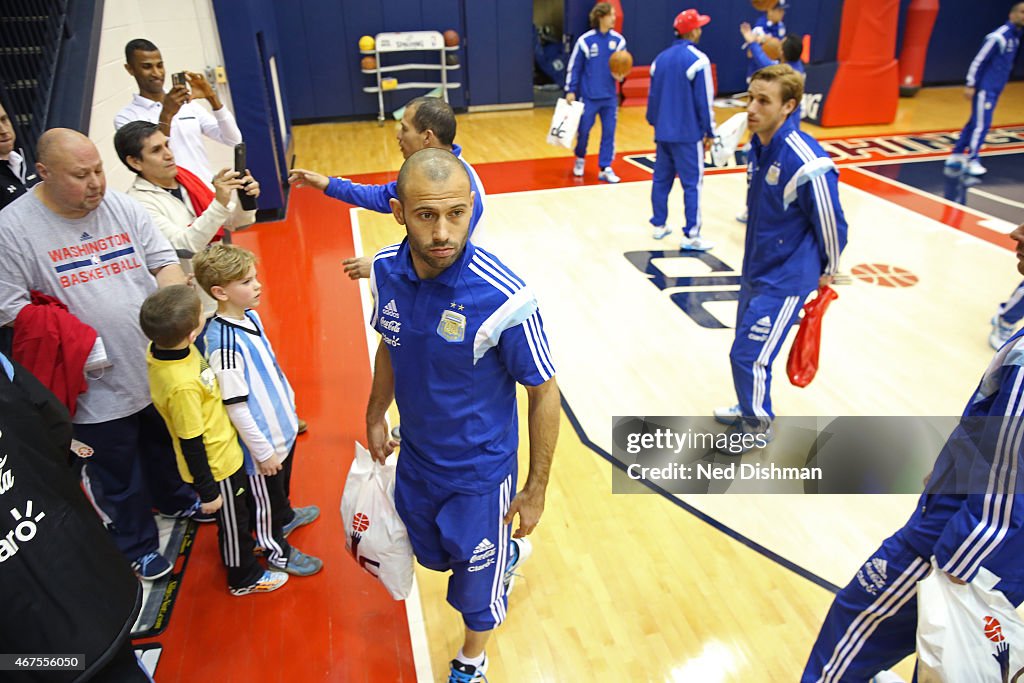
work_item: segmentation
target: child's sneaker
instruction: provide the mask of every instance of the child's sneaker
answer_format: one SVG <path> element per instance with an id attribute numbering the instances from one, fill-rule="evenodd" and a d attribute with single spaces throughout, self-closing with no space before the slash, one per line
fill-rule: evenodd
<path id="1" fill-rule="evenodd" d="M 977 159 L 972 159 L 967 164 L 965 170 L 965 174 L 972 176 L 981 176 L 987 173 L 987 168 L 982 165 Z"/>
<path id="2" fill-rule="evenodd" d="M 141 556 L 132 562 L 131 566 L 142 580 L 153 581 L 166 575 L 172 571 L 172 564 L 158 552 L 154 551 Z"/>
<path id="3" fill-rule="evenodd" d="M 747 223 L 749 215 L 748 212 L 748 208 L 745 207 L 743 210 L 736 214 L 735 219 L 739 222 L 743 223 Z"/>
<path id="4" fill-rule="evenodd" d="M 736 404 L 728 407 L 718 407 L 713 410 L 714 419 L 719 423 L 731 426 L 738 424 L 742 415 L 740 405 Z"/>
<path id="5" fill-rule="evenodd" d="M 526 538 L 512 538 L 510 544 L 510 557 L 503 576 L 503 582 L 505 589 L 506 597 L 512 590 L 516 576 L 515 571 L 532 555 L 532 543 Z"/>
<path id="6" fill-rule="evenodd" d="M 282 534 L 286 537 L 297 528 L 308 524 L 316 520 L 320 514 L 319 506 L 313 505 L 293 508 L 295 514 L 292 521 L 282 527 Z"/>
<path id="7" fill-rule="evenodd" d="M 659 226 L 654 226 L 652 233 L 652 237 L 658 240 L 662 239 L 671 233 L 671 228 L 664 225 Z"/>
<path id="8" fill-rule="evenodd" d="M 159 512 L 160 516 L 169 519 L 189 519 L 201 523 L 208 523 L 216 520 L 216 513 L 206 513 L 201 510 L 201 501 L 196 499 L 194 503 L 188 508 L 171 513 Z"/>
<path id="9" fill-rule="evenodd" d="M 450 671 L 448 679 L 448 683 L 486 683 L 487 679 L 485 673 L 489 662 L 484 654 L 484 661 L 478 666 L 467 664 L 457 659 L 453 659 L 450 663 Z"/>
<path id="10" fill-rule="evenodd" d="M 714 243 L 706 240 L 699 236 L 693 237 L 684 237 L 681 241 L 680 246 L 680 250 L 685 251 L 708 251 L 714 247 Z"/>
<path id="11" fill-rule="evenodd" d="M 289 576 L 285 572 L 265 570 L 261 577 L 254 583 L 248 586 L 230 589 L 230 593 L 235 596 L 243 596 L 252 593 L 265 593 L 274 591 L 284 585 L 288 580 Z"/>
<path id="12" fill-rule="evenodd" d="M 575 160 L 573 170 L 573 175 L 577 177 L 581 177 L 584 175 L 585 167 L 585 158 L 581 158 L 577 157 Z"/>
<path id="13" fill-rule="evenodd" d="M 620 177 L 616 175 L 613 169 L 609 165 L 601 171 L 598 176 L 599 181 L 615 184 L 620 182 Z"/>
<path id="14" fill-rule="evenodd" d="M 958 153 L 953 153 L 944 161 L 944 167 L 950 169 L 959 171 L 963 169 L 968 160 L 966 154 Z"/>
<path id="15" fill-rule="evenodd" d="M 318 572 L 322 569 L 323 563 L 319 558 L 303 553 L 293 546 L 284 571 L 291 575 L 300 576 L 309 576 Z"/>
<path id="16" fill-rule="evenodd" d="M 995 350 L 999 350 L 1013 335 L 1015 331 L 1015 325 L 1004 322 L 1001 316 L 998 314 L 991 319 L 992 329 L 989 339 L 990 346 Z"/>

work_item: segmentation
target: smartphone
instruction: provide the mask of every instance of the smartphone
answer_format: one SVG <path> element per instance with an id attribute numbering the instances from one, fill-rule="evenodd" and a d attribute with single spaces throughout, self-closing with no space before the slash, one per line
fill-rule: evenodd
<path id="1" fill-rule="evenodd" d="M 234 150 L 234 170 L 243 175 L 246 175 L 246 146 L 244 141 L 235 145 Z M 253 210 L 257 208 L 257 199 L 245 193 L 244 189 L 238 191 L 238 196 L 241 207 L 247 211 Z"/>
<path id="2" fill-rule="evenodd" d="M 182 72 L 177 72 L 172 74 L 172 86 L 177 86 L 179 85 L 187 87 L 188 84 L 186 74 L 183 70 Z"/>

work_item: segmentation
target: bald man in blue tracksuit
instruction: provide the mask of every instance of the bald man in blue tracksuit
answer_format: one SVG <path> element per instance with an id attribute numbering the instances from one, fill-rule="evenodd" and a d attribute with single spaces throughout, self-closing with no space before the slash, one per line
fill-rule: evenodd
<path id="1" fill-rule="evenodd" d="M 598 115 L 601 117 L 602 132 L 599 153 L 599 180 L 617 184 L 620 180 L 611 167 L 614 156 L 614 138 L 617 120 L 618 99 L 615 78 L 610 71 L 609 60 L 612 54 L 626 49 L 626 39 L 613 28 L 616 18 L 614 8 L 608 3 L 597 3 L 590 12 L 590 23 L 593 28 L 579 37 L 572 51 L 566 71 L 566 100 L 571 102 L 578 98 L 585 105 L 578 129 L 573 174 L 578 177 L 583 176 L 589 135 Z"/>
<path id="2" fill-rule="evenodd" d="M 979 153 L 991 124 L 993 111 L 1011 73 L 1024 29 L 1024 2 L 1016 2 L 1011 9 L 1008 21 L 1000 27 L 987 35 L 981 48 L 970 65 L 966 80 L 965 95 L 972 103 L 971 117 L 963 129 L 950 157 L 946 160 L 945 166 L 953 170 L 962 170 L 969 175 L 980 176 L 988 171 L 979 161 Z"/>
<path id="3" fill-rule="evenodd" d="M 1015 607 L 1024 601 L 1024 493 L 1020 423 L 1024 405 L 1024 330 L 997 351 L 956 427 L 939 455 L 923 495 L 908 522 L 876 550 L 847 585 L 836 596 L 822 626 L 801 679 L 802 683 L 829 683 L 841 681 L 866 681 L 914 652 L 917 621 L 917 583 L 931 571 L 931 560 L 954 581 L 971 582 L 982 566 L 1001 579 L 996 586 Z M 1009 681 L 1008 660 L 993 644 L 992 656 L 972 663 L 985 680 L 998 680 Z M 1011 235 L 1018 245 L 1024 243 L 1024 225 Z"/>
<path id="4" fill-rule="evenodd" d="M 828 155 L 812 137 L 794 128 L 788 117 L 802 100 L 803 79 L 788 65 L 775 65 L 756 71 L 750 84 L 751 101 L 748 107 L 748 127 L 753 133 L 748 169 L 748 222 L 734 341 L 730 353 L 733 381 L 739 403 L 731 407 L 714 409 L 717 421 L 771 436 L 771 423 L 774 418 L 770 394 L 773 362 L 808 295 L 837 273 L 840 253 L 847 242 L 847 225 L 838 197 L 838 171 Z"/>
<path id="5" fill-rule="evenodd" d="M 714 245 L 701 237 L 701 194 L 703 179 L 705 141 L 714 138 L 713 89 L 709 58 L 696 47 L 703 28 L 711 19 L 691 9 L 678 14 L 673 25 L 677 38 L 671 46 L 657 56 L 651 66 L 651 80 L 646 118 L 654 128 L 656 155 L 651 193 L 653 237 L 660 240 L 672 231 L 667 225 L 669 195 L 677 175 L 683 188 L 685 222 L 680 248 L 684 250 L 706 251 Z"/>

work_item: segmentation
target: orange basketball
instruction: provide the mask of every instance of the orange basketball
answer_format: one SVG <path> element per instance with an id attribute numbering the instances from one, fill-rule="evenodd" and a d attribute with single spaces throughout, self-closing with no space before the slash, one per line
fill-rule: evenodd
<path id="1" fill-rule="evenodd" d="M 755 9 L 760 12 L 764 12 L 775 7 L 778 1 L 779 0 L 751 0 L 751 3 L 754 8 Z"/>
<path id="2" fill-rule="evenodd" d="M 984 619 L 984 634 L 990 641 L 998 643 L 1005 640 L 999 621 L 995 617 L 987 616 Z"/>
<path id="3" fill-rule="evenodd" d="M 445 45 L 449 47 L 455 46 L 459 45 L 460 41 L 460 35 L 454 30 L 451 29 L 444 31 L 443 36 Z"/>
<path id="4" fill-rule="evenodd" d="M 360 63 L 363 70 L 375 70 L 377 67 L 377 62 L 374 56 L 367 56 L 363 57 Z"/>
<path id="5" fill-rule="evenodd" d="M 613 52 L 609 59 L 609 65 L 612 75 L 619 78 L 623 78 L 628 75 L 633 65 L 633 57 L 627 50 L 621 50 Z"/>
<path id="6" fill-rule="evenodd" d="M 777 61 L 780 60 L 782 53 L 781 41 L 773 36 L 769 36 L 760 44 L 765 54 L 769 59 Z"/>

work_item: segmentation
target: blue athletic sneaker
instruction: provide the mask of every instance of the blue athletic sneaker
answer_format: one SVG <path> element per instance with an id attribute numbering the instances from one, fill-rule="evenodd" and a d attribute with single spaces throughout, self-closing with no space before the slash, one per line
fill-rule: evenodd
<path id="1" fill-rule="evenodd" d="M 488 664 L 486 654 L 482 663 L 478 666 L 463 663 L 457 659 L 453 659 L 450 664 L 450 671 L 448 679 L 448 683 L 486 683 L 488 679 L 486 678 L 485 674 Z"/>
<path id="2" fill-rule="evenodd" d="M 320 514 L 320 510 L 318 506 L 314 505 L 300 507 L 294 508 L 294 516 L 292 521 L 282 527 L 282 534 L 286 537 L 297 528 L 308 524 L 316 520 Z"/>
<path id="3" fill-rule="evenodd" d="M 286 565 L 283 569 L 289 574 L 297 576 L 309 576 L 318 572 L 322 569 L 323 563 L 319 558 L 303 553 L 293 546 Z"/>
<path id="4" fill-rule="evenodd" d="M 159 552 L 154 551 L 141 556 L 132 562 L 131 566 L 142 580 L 151 581 L 155 580 L 164 576 L 171 572 L 173 567 Z"/>
<path id="5" fill-rule="evenodd" d="M 201 502 L 197 499 L 189 508 L 171 513 L 159 512 L 160 516 L 169 519 L 189 519 L 201 523 L 208 523 L 216 520 L 216 513 L 206 513 L 201 510 Z"/>
<path id="6" fill-rule="evenodd" d="M 510 544 L 510 557 L 503 576 L 503 582 L 505 589 L 506 596 L 510 594 L 514 585 L 516 576 L 515 571 L 529 558 L 532 553 L 532 543 L 526 538 L 512 538 Z"/>

